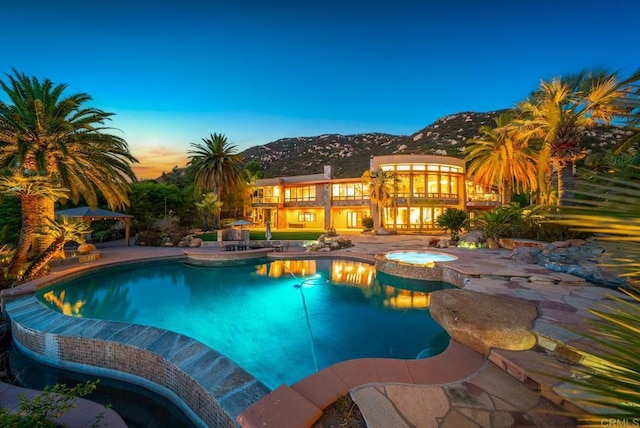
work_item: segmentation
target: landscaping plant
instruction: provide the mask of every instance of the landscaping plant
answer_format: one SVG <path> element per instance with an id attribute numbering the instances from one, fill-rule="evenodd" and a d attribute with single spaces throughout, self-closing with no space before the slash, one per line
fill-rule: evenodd
<path id="1" fill-rule="evenodd" d="M 467 225 L 468 219 L 466 211 L 455 208 L 449 208 L 436 219 L 436 224 L 443 229 L 445 233 L 449 230 L 451 231 L 451 241 L 457 241 L 459 234 L 463 228 Z"/>

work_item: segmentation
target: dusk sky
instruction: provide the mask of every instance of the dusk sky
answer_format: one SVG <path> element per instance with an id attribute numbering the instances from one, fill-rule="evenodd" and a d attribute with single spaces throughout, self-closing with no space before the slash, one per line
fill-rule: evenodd
<path id="1" fill-rule="evenodd" d="M 30 76 L 69 84 L 68 93 L 86 92 L 94 98 L 91 105 L 116 114 L 110 125 L 120 129 L 114 133 L 126 139 L 140 163 L 134 168 L 139 178 L 156 178 L 162 172 L 187 163 L 189 146 L 214 132 L 223 133 L 240 150 L 288 137 L 375 132 L 409 135 L 441 117 L 464 111 L 485 112 L 514 106 L 543 80 L 591 67 L 601 67 L 628 75 L 640 67 L 637 21 L 640 11 L 638 0 L 438 1 L 284 0 L 164 1 L 113 0 L 108 2 L 34 0 L 4 2 L 0 9 L 3 17 L 0 29 L 0 79 L 13 68 Z"/>

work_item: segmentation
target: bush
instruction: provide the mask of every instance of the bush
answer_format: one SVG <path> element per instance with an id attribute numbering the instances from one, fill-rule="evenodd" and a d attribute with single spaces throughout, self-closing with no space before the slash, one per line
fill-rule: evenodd
<path id="1" fill-rule="evenodd" d="M 451 238 L 454 242 L 458 240 L 458 236 L 463 227 L 467 224 L 468 220 L 467 213 L 463 210 L 455 208 L 447 208 L 443 214 L 438 217 L 436 221 L 437 225 L 443 229 L 445 233 L 449 230 L 451 231 Z"/>
<path id="2" fill-rule="evenodd" d="M 373 218 L 369 216 L 366 216 L 362 218 L 362 222 L 363 230 L 366 232 L 372 231 L 374 226 L 374 222 Z"/>
<path id="3" fill-rule="evenodd" d="M 86 381 L 88 382 L 71 387 L 61 384 L 57 384 L 52 388 L 47 387 L 43 392 L 38 394 L 29 400 L 22 394 L 20 402 L 20 408 L 18 413 L 10 413 L 9 409 L 4 407 L 0 409 L 0 426 L 7 427 L 41 427 L 46 428 L 60 426 L 54 421 L 60 418 L 63 414 L 75 406 L 74 402 L 76 398 L 86 396 L 95 390 L 99 381 Z M 98 426 L 99 421 L 104 418 L 104 414 L 99 414 L 93 426 Z"/>

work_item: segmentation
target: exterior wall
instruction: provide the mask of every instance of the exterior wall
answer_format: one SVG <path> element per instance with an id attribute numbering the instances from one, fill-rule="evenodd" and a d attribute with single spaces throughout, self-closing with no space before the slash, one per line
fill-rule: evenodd
<path id="1" fill-rule="evenodd" d="M 395 198 L 396 208 L 384 208 L 384 226 L 389 229 L 422 231 L 439 230 L 434 222 L 448 207 L 471 211 L 493 209 L 500 205 L 499 197 L 493 192 L 480 189 L 470 184 L 466 178 L 464 160 L 452 157 L 435 155 L 384 155 L 371 158 L 370 165 L 372 170 L 379 168 L 395 171 L 402 179 L 402 186 Z M 331 167 L 327 166 L 322 174 L 259 180 L 256 185 L 263 188 L 263 194 L 279 194 L 279 200 L 254 198 L 254 221 L 259 224 L 269 216 L 275 228 L 352 229 L 362 229 L 361 219 L 366 215 L 374 219 L 374 228 L 380 227 L 379 207 L 370 203 L 369 191 L 362 183 L 360 177 L 333 179 Z M 284 196 L 295 188 L 301 188 L 315 185 L 315 200 L 287 200 Z M 269 190 L 269 186 L 278 186 L 278 190 Z"/>
<path id="2" fill-rule="evenodd" d="M 416 230 L 420 231 L 439 230 L 435 223 L 438 216 L 442 214 L 447 208 L 465 209 L 466 191 L 464 165 L 464 161 L 460 159 L 446 156 L 428 155 L 387 155 L 373 158 L 371 162 L 372 169 L 381 169 L 393 171 L 401 178 L 400 188 L 395 198 L 396 206 L 383 208 L 384 214 L 384 228 L 400 230 Z M 380 215 L 374 215 L 374 227 L 380 227 Z"/>

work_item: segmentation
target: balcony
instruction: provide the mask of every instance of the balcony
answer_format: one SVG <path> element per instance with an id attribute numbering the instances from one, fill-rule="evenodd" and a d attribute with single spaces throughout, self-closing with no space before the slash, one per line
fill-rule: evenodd
<path id="1" fill-rule="evenodd" d="M 252 200 L 252 206 L 276 206 L 280 204 L 279 197 L 253 197 Z"/>
<path id="2" fill-rule="evenodd" d="M 479 208 L 490 209 L 495 208 L 501 206 L 501 200 L 500 195 L 490 193 L 486 194 L 468 194 L 467 197 L 467 204 L 466 204 L 468 208 Z"/>

